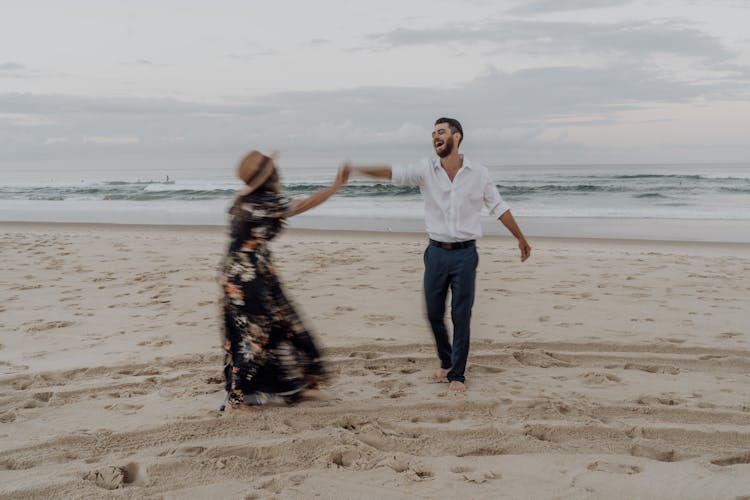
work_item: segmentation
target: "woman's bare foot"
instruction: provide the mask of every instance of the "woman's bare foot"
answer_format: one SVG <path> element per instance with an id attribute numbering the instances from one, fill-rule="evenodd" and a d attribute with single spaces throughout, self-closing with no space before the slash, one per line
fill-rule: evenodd
<path id="1" fill-rule="evenodd" d="M 326 394 L 318 389 L 305 389 L 299 394 L 303 400 L 320 401 L 327 399 Z"/>
<path id="2" fill-rule="evenodd" d="M 259 412 L 259 408 L 257 407 L 244 404 L 239 404 L 235 405 L 227 404 L 224 409 L 224 413 L 241 414 L 247 414 Z"/>
<path id="3" fill-rule="evenodd" d="M 466 391 L 466 387 L 464 383 L 457 381 L 451 381 L 448 387 L 448 391 L 455 393 L 462 393 Z"/>
<path id="4" fill-rule="evenodd" d="M 430 377 L 430 382 L 437 383 L 444 383 L 448 382 L 447 375 L 450 369 L 438 368 Z"/>
<path id="5" fill-rule="evenodd" d="M 309 376 L 305 377 L 305 382 L 309 390 L 310 389 L 318 389 L 319 385 L 319 381 L 318 377 L 314 376 Z"/>

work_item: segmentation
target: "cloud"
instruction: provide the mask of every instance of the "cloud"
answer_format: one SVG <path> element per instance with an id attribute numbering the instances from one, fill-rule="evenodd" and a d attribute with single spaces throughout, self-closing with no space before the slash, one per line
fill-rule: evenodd
<path id="1" fill-rule="evenodd" d="M 250 60 L 260 57 L 272 56 L 277 54 L 277 50 L 258 43 L 251 42 L 247 44 L 247 48 L 239 52 L 228 53 L 227 57 L 231 59 Z"/>
<path id="2" fill-rule="evenodd" d="M 569 11 L 615 7 L 627 4 L 632 3 L 632 0 L 536 0 L 532 1 L 527 1 L 505 12 L 511 14 L 532 14 Z"/>
<path id="3" fill-rule="evenodd" d="M 58 144 L 65 143 L 69 142 L 69 138 L 65 137 L 48 137 L 44 142 L 44 144 Z"/>
<path id="4" fill-rule="evenodd" d="M 137 144 L 141 141 L 138 137 L 126 136 L 83 136 L 83 143 L 89 143 L 103 145 L 128 145 Z"/>
<path id="5" fill-rule="evenodd" d="M 24 65 L 13 61 L 9 61 L 0 63 L 0 78 L 27 78 L 36 76 L 37 73 Z"/>
<path id="6" fill-rule="evenodd" d="M 253 147 L 277 147 L 283 150 L 314 153 L 344 151 L 367 153 L 381 151 L 424 151 L 434 119 L 440 115 L 460 118 L 467 129 L 466 145 L 475 148 L 518 148 L 532 144 L 540 148 L 551 141 L 544 131 L 561 125 L 576 127 L 580 116 L 588 117 L 580 124 L 615 122 L 620 111 L 637 108 L 645 103 L 685 103 L 708 98 L 741 99 L 746 88 L 745 81 L 696 83 L 674 80 L 631 61 L 598 68 L 552 67 L 506 72 L 490 67 L 484 74 L 454 88 L 363 87 L 328 91 L 280 92 L 245 101 L 238 99 L 222 103 L 199 103 L 171 99 L 97 98 L 60 95 L 0 94 L 0 134 L 0 150 L 4 156 L 34 156 L 40 144 L 60 148 L 60 153 L 88 152 L 94 147 L 128 147 L 133 153 L 161 156 L 232 154 Z M 49 137 L 65 137 L 69 140 L 62 144 L 47 142 Z M 566 142 L 556 137 L 558 149 Z"/>
<path id="7" fill-rule="evenodd" d="M 1 64 L 0 65 L 0 71 L 13 71 L 24 70 L 28 69 L 25 66 L 18 63 L 12 62 L 6 62 Z"/>
<path id="8" fill-rule="evenodd" d="M 451 88 L 362 87 L 321 91 L 276 92 L 250 99 L 242 96 L 211 103 L 183 101 L 165 98 L 114 98 L 48 94 L 0 93 L 0 156 L 34 156 L 41 149 L 62 155 L 94 154 L 117 148 L 124 153 L 159 156 L 232 154 L 253 147 L 271 147 L 311 154 L 335 151 L 423 151 L 436 116 L 455 116 L 464 122 L 467 132 L 466 145 L 473 148 L 534 149 L 542 152 L 575 148 L 563 135 L 550 134 L 549 130 L 618 122 L 620 112 L 656 103 L 689 103 L 702 100 L 748 100 L 750 72 L 719 39 L 677 20 L 609 23 L 558 22 L 505 19 L 421 29 L 403 28 L 368 36 L 374 47 L 394 49 L 406 46 L 453 43 L 473 50 L 478 42 L 487 43 L 496 50 L 567 56 L 567 52 L 598 55 L 599 66 L 569 64 L 576 58 L 556 57 L 561 65 L 531 68 L 511 72 L 489 65 L 483 73 Z M 256 57 L 274 53 L 260 44 L 246 44 L 246 54 L 233 57 Z M 31 72 L 26 66 L 16 62 L 0 63 L 0 74 Z M 554 5 L 563 10 L 592 5 L 591 1 L 558 1 Z M 551 7 L 551 1 L 539 0 L 525 5 L 540 12 Z M 653 59 L 656 54 L 668 54 L 678 71 Z M 126 63 L 146 68 L 159 66 L 149 59 L 139 59 Z M 323 46 L 329 43 L 326 39 L 312 39 L 310 46 Z M 699 78 L 689 72 L 694 68 L 701 72 Z M 64 137 L 65 141 L 49 140 Z"/>
<path id="9" fill-rule="evenodd" d="M 167 67 L 170 65 L 160 63 L 156 63 L 152 61 L 145 59 L 136 59 L 138 60 L 126 61 L 122 62 L 121 65 L 131 66 L 135 66 L 155 68 L 160 68 Z"/>
<path id="10" fill-rule="evenodd" d="M 425 29 L 399 28 L 388 32 L 368 35 L 375 48 L 389 48 L 440 43 L 474 44 L 480 42 L 486 42 L 522 52 L 557 54 L 563 52 L 610 55 L 614 53 L 638 59 L 661 53 L 665 53 L 697 58 L 710 61 L 724 61 L 734 58 L 735 54 L 724 46 L 719 38 L 674 20 L 652 21 L 630 21 L 604 24 L 600 23 L 534 21 L 523 20 L 505 20 L 478 23 L 462 24 Z"/>
<path id="11" fill-rule="evenodd" d="M 269 108 L 261 104 L 254 105 L 238 103 L 232 105 L 189 102 L 166 98 L 95 98 L 67 95 L 19 93 L 0 94 L 0 113 L 48 114 L 84 116 L 89 115 L 157 115 L 161 114 L 180 115 L 195 113 L 224 113 L 228 112 L 247 113 L 258 113 Z"/>
<path id="12" fill-rule="evenodd" d="M 461 86 L 449 89 L 376 87 L 341 90 L 333 92 L 287 92 L 264 97 L 263 102 L 279 110 L 285 110 L 284 121 L 287 126 L 298 125 L 301 129 L 311 117 L 325 117 L 328 121 L 344 122 L 365 119 L 371 124 L 384 125 L 400 121 L 407 117 L 428 117 L 437 114 L 451 114 L 475 117 L 475 126 L 482 126 L 486 123 L 501 123 L 514 126 L 540 122 L 553 117 L 609 113 L 634 106 L 643 102 L 685 102 L 705 96 L 724 95 L 729 98 L 744 88 L 738 85 L 684 83 L 658 75 L 635 63 L 593 68 L 558 67 L 530 69 L 510 73 L 491 68 L 484 74 Z"/>
<path id="13" fill-rule="evenodd" d="M 56 123 L 53 119 L 48 116 L 34 113 L 7 113 L 0 111 L 0 123 L 5 122 L 17 127 L 31 127 L 48 126 Z"/>

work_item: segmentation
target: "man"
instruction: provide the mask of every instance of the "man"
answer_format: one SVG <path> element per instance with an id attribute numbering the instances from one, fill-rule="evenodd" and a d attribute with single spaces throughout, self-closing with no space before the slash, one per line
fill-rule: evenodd
<path id="1" fill-rule="evenodd" d="M 474 240 L 482 236 L 480 213 L 483 205 L 517 238 L 522 263 L 530 257 L 531 248 L 489 175 L 487 168 L 470 160 L 458 152 L 463 136 L 462 126 L 456 119 L 440 117 L 435 123 L 432 140 L 436 155 L 427 163 L 402 167 L 361 167 L 351 169 L 373 177 L 389 179 L 397 186 L 419 186 L 424 198 L 426 230 L 429 236 L 429 244 L 424 255 L 424 293 L 428 319 L 434 335 L 441 367 L 432 375 L 435 381 L 449 381 L 449 391 L 465 392 L 465 371 L 469 350 L 471 310 L 474 302 L 476 266 L 479 260 Z M 452 293 L 451 312 L 453 327 L 453 343 L 451 344 L 444 320 L 448 288 Z"/>

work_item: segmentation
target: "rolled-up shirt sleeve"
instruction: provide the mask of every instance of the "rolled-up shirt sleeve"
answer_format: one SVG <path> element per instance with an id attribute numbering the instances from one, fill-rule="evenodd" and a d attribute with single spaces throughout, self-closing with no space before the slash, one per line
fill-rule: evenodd
<path id="1" fill-rule="evenodd" d="M 397 165 L 392 167 L 391 178 L 392 184 L 396 186 L 422 186 L 424 183 L 427 165 L 426 162 L 418 162 L 420 163 L 405 165 Z"/>
<path id="2" fill-rule="evenodd" d="M 509 205 L 503 200 L 491 178 L 487 174 L 484 184 L 484 189 L 483 196 L 485 207 L 489 210 L 489 215 L 495 218 L 499 218 L 504 213 L 510 209 Z"/>

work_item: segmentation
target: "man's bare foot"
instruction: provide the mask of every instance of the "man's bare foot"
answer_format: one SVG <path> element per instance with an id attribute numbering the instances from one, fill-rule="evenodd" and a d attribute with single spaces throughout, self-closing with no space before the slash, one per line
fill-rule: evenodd
<path id="1" fill-rule="evenodd" d="M 448 391 L 455 393 L 462 393 L 466 391 L 466 387 L 464 383 L 457 381 L 451 381 L 448 387 Z"/>
<path id="2" fill-rule="evenodd" d="M 240 404 L 234 405 L 227 404 L 224 409 L 224 413 L 241 414 L 248 414 L 255 413 L 260 411 L 258 407 L 244 404 Z"/>
<path id="3" fill-rule="evenodd" d="M 448 382 L 447 375 L 450 369 L 438 368 L 430 377 L 430 382 L 437 383 L 444 383 Z"/>

